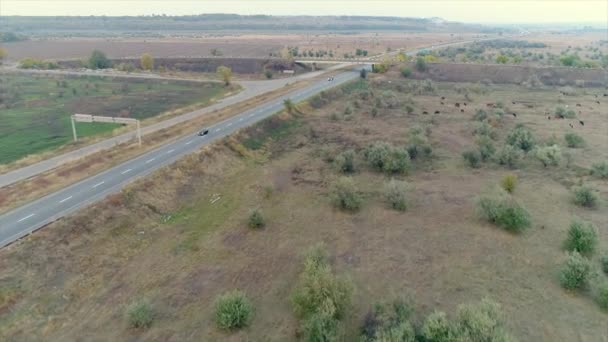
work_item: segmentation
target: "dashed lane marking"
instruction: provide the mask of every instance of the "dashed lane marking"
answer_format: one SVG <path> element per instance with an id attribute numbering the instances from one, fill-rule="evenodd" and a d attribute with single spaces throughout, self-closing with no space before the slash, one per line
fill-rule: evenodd
<path id="1" fill-rule="evenodd" d="M 95 188 L 105 183 L 105 181 L 102 181 L 92 186 L 92 188 Z"/>
<path id="2" fill-rule="evenodd" d="M 33 213 L 29 215 L 24 217 L 17 221 L 20 222 L 21 222 L 35 215 Z"/>
<path id="3" fill-rule="evenodd" d="M 132 171 L 132 169 L 128 169 L 122 172 L 121 173 L 121 174 L 125 174 L 131 171 Z"/>
<path id="4" fill-rule="evenodd" d="M 63 199 L 59 201 L 59 203 L 63 203 L 68 200 L 72 198 L 74 196 L 70 196 L 68 197 Z"/>

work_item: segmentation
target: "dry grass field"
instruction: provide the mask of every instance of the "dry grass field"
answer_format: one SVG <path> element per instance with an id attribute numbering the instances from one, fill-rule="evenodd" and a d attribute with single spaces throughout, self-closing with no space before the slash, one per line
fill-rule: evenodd
<path id="1" fill-rule="evenodd" d="M 344 342 L 357 340 L 365 314 L 373 304 L 402 294 L 411 297 L 416 310 L 412 322 L 416 327 L 436 308 L 453 315 L 458 305 L 489 297 L 502 305 L 507 330 L 519 341 L 608 341 L 606 315 L 594 301 L 597 286 L 608 279 L 600 270 L 599 259 L 608 249 L 608 183 L 588 172 L 593 163 L 608 160 L 608 99 L 602 97 L 603 89 L 581 88 L 563 96 L 558 88 L 525 88 L 512 85 L 429 83 L 406 80 L 393 71 L 383 75 L 370 75 L 370 81 L 347 86 L 326 105 L 300 104 L 300 113 L 280 114 L 141 180 L 116 195 L 45 228 L 22 241 L 0 251 L 0 340 L 224 341 L 293 341 L 299 328 L 290 298 L 300 274 L 305 250 L 321 241 L 326 244 L 334 272 L 351 280 L 354 289 L 352 303 L 341 323 Z M 556 143 L 563 153 L 559 165 L 544 167 L 529 154 L 513 170 L 486 160 L 478 169 L 466 166 L 460 153 L 476 146 L 473 131 L 480 123 L 472 119 L 479 108 L 486 111 L 495 146 L 500 150 L 510 132 L 520 123 L 531 130 L 538 144 Z M 568 292 L 560 287 L 559 272 L 565 254 L 562 246 L 571 220 L 576 217 L 592 222 L 598 228 L 599 246 L 590 260 L 596 273 L 588 288 Z M 506 174 L 517 174 L 519 181 L 512 195 L 530 212 L 532 226 L 520 233 L 510 233 L 482 220 L 475 212 L 474 199 L 485 190 L 495 187 Z M 432 148 L 432 157 L 413 159 L 408 173 L 388 175 L 374 170 L 364 161 L 364 148 L 380 140 L 400 147 L 412 142 L 412 128 L 422 131 Z M 232 334 L 218 330 L 214 323 L 214 302 L 219 295 L 234 288 L 245 292 L 256 309 L 249 327 Z M 363 205 L 353 213 L 333 207 L 331 186 L 341 175 L 331 160 L 347 148 L 355 151 L 353 178 Z M 392 178 L 408 181 L 407 211 L 392 210 L 384 199 L 384 185 Z M 139 300 L 150 302 L 153 320 L 149 328 L 130 328 L 126 314 L 127 305 Z M 596 209 L 584 209 L 573 204 L 571 187 L 584 183 L 596 189 L 601 201 Z M 267 225 L 258 231 L 247 226 L 247 217 L 253 208 L 261 209 Z M 582 148 L 567 148 L 563 134 L 574 131 L 587 141 Z M 577 108 L 576 119 L 557 119 L 553 114 L 557 106 Z"/>
<path id="2" fill-rule="evenodd" d="M 8 51 L 8 59 L 19 60 L 26 57 L 33 57 L 43 59 L 78 59 L 88 57 L 94 49 L 102 50 L 111 58 L 136 57 L 147 52 L 157 57 L 191 57 L 210 56 L 213 49 L 217 49 L 223 56 L 242 57 L 268 57 L 270 53 L 278 53 L 284 46 L 298 47 L 302 50 L 333 50 L 338 57 L 346 53 L 353 54 L 357 48 L 366 49 L 371 54 L 382 53 L 389 49 L 405 48 L 410 49 L 455 40 L 467 40 L 479 34 L 473 33 L 410 33 L 384 33 L 380 35 L 372 33 L 344 34 L 248 34 L 215 36 L 211 35 L 194 38 L 105 38 L 57 38 L 45 40 L 32 40 L 5 44 L 4 48 Z"/>

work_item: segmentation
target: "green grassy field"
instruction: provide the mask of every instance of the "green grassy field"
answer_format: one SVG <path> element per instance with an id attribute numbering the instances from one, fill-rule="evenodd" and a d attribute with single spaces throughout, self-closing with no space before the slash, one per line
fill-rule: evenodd
<path id="1" fill-rule="evenodd" d="M 71 142 L 72 138 L 70 115 L 77 113 L 100 115 L 132 117 L 142 120 L 181 107 L 197 104 L 205 105 L 213 98 L 221 97 L 227 90 L 218 83 L 207 83 L 199 84 L 153 80 L 108 78 L 91 76 L 66 78 L 58 76 L 18 75 L 2 75 L 0 85 L 0 157 L 0 164 L 7 164 L 29 155 L 57 148 Z M 110 132 L 121 125 L 94 123 L 96 124 L 78 123 L 77 129 L 79 137 L 86 137 Z"/>

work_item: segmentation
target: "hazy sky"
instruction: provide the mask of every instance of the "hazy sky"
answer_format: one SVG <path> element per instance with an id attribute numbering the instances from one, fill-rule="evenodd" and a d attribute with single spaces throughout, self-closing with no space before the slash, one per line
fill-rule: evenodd
<path id="1" fill-rule="evenodd" d="M 587 22 L 608 23 L 608 0 L 492 0 L 480 1 L 456 0 L 430 1 L 408 0 L 356 0 L 344 1 L 322 0 L 302 0 L 298 1 L 284 0 L 225 0 L 221 1 L 143 0 L 69 0 L 0 0 L 0 15 L 140 15 L 159 14 L 176 15 L 210 13 L 267 14 L 294 15 L 302 14 L 311 15 L 366 15 L 420 17 L 441 17 L 449 20 L 469 22 L 530 23 Z"/>

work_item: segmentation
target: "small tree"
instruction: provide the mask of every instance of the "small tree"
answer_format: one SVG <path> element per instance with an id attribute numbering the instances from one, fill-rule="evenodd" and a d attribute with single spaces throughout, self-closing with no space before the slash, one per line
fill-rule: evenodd
<path id="1" fill-rule="evenodd" d="M 608 179 L 608 161 L 604 161 L 599 163 L 595 163 L 592 165 L 591 174 L 596 176 L 602 179 Z"/>
<path id="2" fill-rule="evenodd" d="M 522 125 L 519 125 L 511 131 L 507 138 L 506 142 L 510 145 L 514 147 L 518 148 L 526 152 L 532 150 L 536 143 L 531 131 Z"/>
<path id="3" fill-rule="evenodd" d="M 522 154 L 519 149 L 516 148 L 511 145 L 505 145 L 498 153 L 496 158 L 499 164 L 506 166 L 510 168 L 516 168 L 521 158 Z"/>
<path id="4" fill-rule="evenodd" d="M 569 251 L 575 251 L 585 255 L 589 255 L 593 253 L 598 243 L 597 232 L 594 226 L 590 223 L 576 220 L 571 223 L 566 240 L 564 242 L 564 248 Z"/>
<path id="5" fill-rule="evenodd" d="M 462 153 L 462 156 L 468 166 L 474 168 L 479 168 L 480 166 L 481 160 L 481 156 L 479 152 L 474 150 L 469 150 Z"/>
<path id="6" fill-rule="evenodd" d="M 332 193 L 333 202 L 338 208 L 349 211 L 355 211 L 359 210 L 362 204 L 362 199 L 358 192 L 354 182 L 352 178 L 346 177 L 340 177 L 333 186 Z"/>
<path id="7" fill-rule="evenodd" d="M 406 196 L 408 189 L 408 184 L 404 181 L 399 181 L 393 179 L 385 185 L 385 196 L 386 200 L 394 210 L 405 211 L 407 208 L 407 201 Z"/>
<path id="8" fill-rule="evenodd" d="M 225 330 L 236 330 L 248 326 L 253 314 L 253 306 L 249 300 L 243 292 L 237 290 L 230 292 L 224 294 L 217 299 L 215 305 L 215 318 L 218 328 Z"/>
<path id="9" fill-rule="evenodd" d="M 339 171 L 343 173 L 352 173 L 356 171 L 354 160 L 356 155 L 354 150 L 348 150 L 341 153 L 334 159 L 334 163 Z"/>
<path id="10" fill-rule="evenodd" d="M 225 66 L 219 66 L 216 71 L 223 81 L 226 86 L 230 85 L 232 76 L 232 70 L 229 68 Z"/>
<path id="11" fill-rule="evenodd" d="M 147 53 L 145 53 L 141 56 L 140 61 L 140 65 L 143 70 L 150 70 L 154 69 L 154 60 L 151 54 Z"/>
<path id="12" fill-rule="evenodd" d="M 496 150 L 494 146 L 493 142 L 490 137 L 484 136 L 482 136 L 478 138 L 476 142 L 478 146 L 479 150 L 479 154 L 481 158 L 482 161 L 486 161 L 490 160 L 493 156 Z"/>
<path id="13" fill-rule="evenodd" d="M 558 166 L 561 159 L 561 150 L 558 145 L 554 145 L 550 146 L 537 147 L 534 151 L 534 156 L 542 163 L 544 167 L 551 166 Z"/>
<path id="14" fill-rule="evenodd" d="M 480 196 L 476 201 L 476 208 L 480 216 L 490 222 L 500 227 L 513 232 L 520 232 L 527 228 L 531 225 L 530 215 L 526 209 L 507 193 L 501 189 L 497 189 L 500 191 Z"/>
<path id="15" fill-rule="evenodd" d="M 152 324 L 153 320 L 153 316 L 152 309 L 150 305 L 147 301 L 141 301 L 135 302 L 128 306 L 127 311 L 127 315 L 128 321 L 130 326 L 134 328 L 148 328 Z"/>
<path id="16" fill-rule="evenodd" d="M 249 227 L 255 229 L 259 229 L 264 227 L 265 225 L 265 220 L 263 216 L 261 211 L 259 209 L 255 209 L 250 212 L 248 222 Z"/>
<path id="17" fill-rule="evenodd" d="M 401 75 L 406 78 L 410 77 L 412 73 L 412 70 L 410 69 L 411 68 L 405 67 L 401 69 Z"/>
<path id="18" fill-rule="evenodd" d="M 418 57 L 416 61 L 416 68 L 419 72 L 423 72 L 427 71 L 428 67 L 426 62 L 424 58 L 422 57 Z"/>
<path id="19" fill-rule="evenodd" d="M 586 285 L 591 273 L 591 266 L 589 262 L 585 257 L 581 256 L 578 252 L 575 251 L 568 254 L 567 258 L 561 269 L 559 279 L 560 277 L 560 283 L 565 289 L 570 290 L 578 289 Z"/>
<path id="20" fill-rule="evenodd" d="M 88 62 L 90 68 L 93 69 L 103 69 L 110 68 L 112 63 L 111 62 L 106 56 L 104 53 L 98 50 L 94 50 L 91 55 Z"/>
<path id="21" fill-rule="evenodd" d="M 584 139 L 579 135 L 575 133 L 566 133 L 564 137 L 565 140 L 568 147 L 573 148 L 577 148 L 582 147 L 586 144 L 585 143 Z"/>
<path id="22" fill-rule="evenodd" d="M 594 193 L 592 189 L 586 186 L 582 186 L 574 189 L 574 203 L 578 205 L 583 207 L 592 208 L 596 207 L 599 201 L 598 196 Z"/>

